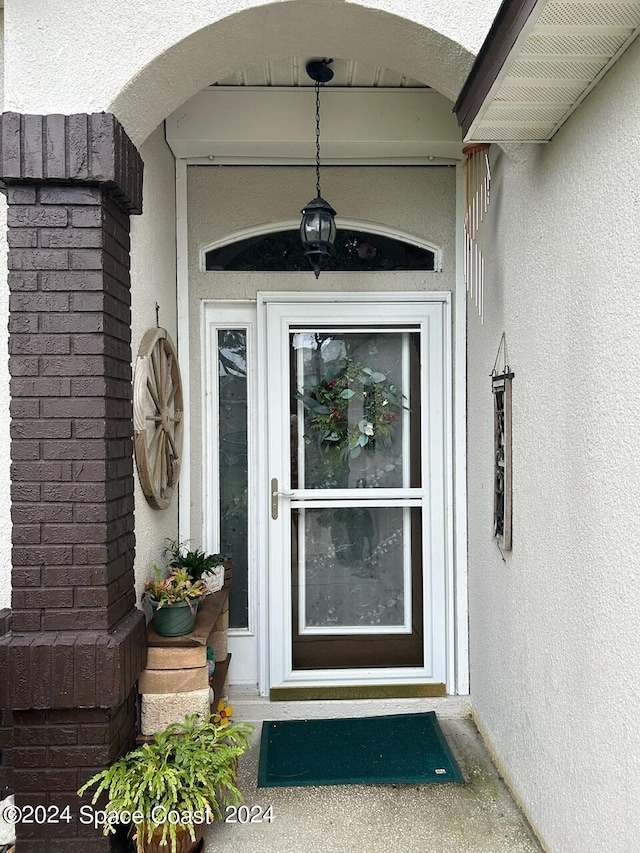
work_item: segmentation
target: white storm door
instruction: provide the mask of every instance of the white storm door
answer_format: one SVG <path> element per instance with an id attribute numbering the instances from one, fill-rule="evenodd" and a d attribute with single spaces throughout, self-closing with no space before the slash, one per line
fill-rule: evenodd
<path id="1" fill-rule="evenodd" d="M 448 388 L 448 296 L 437 294 L 314 294 L 292 299 L 292 294 L 263 294 L 266 336 L 266 414 L 268 422 L 269 521 L 268 536 L 270 686 L 446 682 L 446 560 Z"/>

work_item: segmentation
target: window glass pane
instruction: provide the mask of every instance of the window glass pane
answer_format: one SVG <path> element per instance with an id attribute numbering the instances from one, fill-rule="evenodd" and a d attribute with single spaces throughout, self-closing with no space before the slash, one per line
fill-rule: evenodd
<path id="1" fill-rule="evenodd" d="M 418 360 L 419 333 L 405 331 L 333 331 L 295 332 L 291 334 L 291 482 L 293 488 L 315 489 L 376 488 L 406 488 L 420 485 L 419 417 L 420 413 L 419 384 L 412 375 L 414 362 Z"/>
<path id="2" fill-rule="evenodd" d="M 339 229 L 337 233 L 334 249 L 334 257 L 328 260 L 323 270 L 331 271 L 435 270 L 435 255 L 432 251 L 389 237 L 358 231 Z M 206 270 L 250 271 L 308 271 L 310 267 L 302 249 L 299 230 L 295 229 L 253 237 L 212 250 L 206 254 Z"/>
<path id="3" fill-rule="evenodd" d="M 218 330 L 219 432 L 220 552 L 231 556 L 233 563 L 233 578 L 230 599 L 230 628 L 248 628 L 248 457 L 247 434 L 247 366 L 246 329 Z"/>
<path id="4" fill-rule="evenodd" d="M 314 628 L 331 629 L 331 633 L 340 633 L 346 628 L 385 633 L 394 628 L 410 632 L 411 620 L 406 608 L 410 610 L 411 588 L 411 509 L 401 507 L 375 507 L 361 506 L 293 511 L 293 523 L 300 528 L 298 556 L 303 562 L 298 567 L 299 579 L 304 588 L 300 632 Z"/>

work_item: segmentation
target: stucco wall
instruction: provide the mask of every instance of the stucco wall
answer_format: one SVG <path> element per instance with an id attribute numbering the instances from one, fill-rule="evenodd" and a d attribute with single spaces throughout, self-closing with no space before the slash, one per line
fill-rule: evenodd
<path id="1" fill-rule="evenodd" d="M 156 325 L 155 303 L 159 304 L 159 324 L 168 330 L 175 344 L 177 334 L 176 317 L 175 177 L 174 158 L 164 140 L 163 127 L 159 127 L 149 138 L 140 151 L 144 162 L 143 199 L 143 215 L 131 218 L 132 240 L 132 346 L 134 365 L 141 339 L 147 329 Z M 152 576 L 153 563 L 162 565 L 162 551 L 166 544 L 165 537 L 177 537 L 178 502 L 176 493 L 167 510 L 154 510 L 147 503 L 140 487 L 136 473 L 135 496 L 136 551 L 135 567 L 137 598 L 139 602 L 144 580 Z"/>
<path id="2" fill-rule="evenodd" d="M 454 167 L 400 168 L 327 168 L 322 170 L 322 192 L 342 217 L 380 223 L 430 242 L 443 249 L 443 271 L 439 273 L 323 273 L 316 283 L 312 273 L 253 274 L 200 272 L 199 249 L 240 229 L 268 222 L 299 221 L 299 210 L 315 193 L 315 175 L 312 168 L 230 167 L 190 167 L 188 171 L 190 315 L 191 419 L 192 461 L 191 478 L 192 498 L 191 535 L 197 544 L 202 540 L 201 498 L 202 488 L 201 452 L 202 442 L 201 412 L 202 406 L 200 332 L 202 298 L 255 299 L 258 290 L 363 290 L 455 290 L 455 193 L 456 173 Z"/>
<path id="3" fill-rule="evenodd" d="M 449 98 L 454 98 L 499 6 L 499 0 L 373 0 L 347 3 L 335 0 L 311 4 L 305 0 L 269 3 L 241 0 L 111 0 L 108 4 L 84 0 L 61 4 L 56 0 L 40 0 L 36 3 L 9 3 L 7 10 L 7 108 L 23 112 L 62 113 L 114 110 L 136 143 L 140 145 L 154 127 L 195 92 L 245 66 L 277 57 L 314 55 L 339 57 L 392 68 L 434 86 Z"/>
<path id="4" fill-rule="evenodd" d="M 637 41 L 548 145 L 493 150 L 493 177 L 484 328 L 470 311 L 468 360 L 469 448 L 469 533 L 471 692 L 476 716 L 539 834 L 553 853 L 595 853 L 637 850 L 640 825 L 636 794 L 640 789 L 640 737 L 637 723 L 640 608 L 638 510 L 640 499 L 640 383 L 638 357 L 640 245 L 637 232 L 640 207 L 638 169 L 640 45 Z M 503 329 L 507 338 L 509 363 L 515 374 L 513 389 L 513 549 L 503 561 L 491 537 L 492 495 L 492 403 L 489 376 Z"/>

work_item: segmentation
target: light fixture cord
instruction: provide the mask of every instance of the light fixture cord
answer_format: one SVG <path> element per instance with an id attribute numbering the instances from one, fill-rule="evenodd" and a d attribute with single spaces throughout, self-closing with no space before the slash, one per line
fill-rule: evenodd
<path id="1" fill-rule="evenodd" d="M 316 102 L 316 183 L 317 197 L 321 198 L 320 177 L 320 97 L 319 93 L 320 89 L 320 81 L 316 80 L 315 84 Z"/>

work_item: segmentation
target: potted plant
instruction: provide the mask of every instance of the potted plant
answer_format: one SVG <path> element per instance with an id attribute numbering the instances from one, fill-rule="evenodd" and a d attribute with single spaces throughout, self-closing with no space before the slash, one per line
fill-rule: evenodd
<path id="1" fill-rule="evenodd" d="M 226 554 L 207 554 L 198 548 L 190 549 L 188 541 L 180 543 L 176 540 L 167 540 L 169 544 L 164 552 L 170 568 L 179 569 L 184 569 L 195 579 L 202 580 L 209 592 L 217 592 L 224 584 L 224 569 L 231 566 L 231 557 Z"/>
<path id="2" fill-rule="evenodd" d="M 252 726 L 215 718 L 209 715 L 202 719 L 190 714 L 183 722 L 172 724 L 154 735 L 154 740 L 134 750 L 91 778 L 77 793 L 82 797 L 88 789 L 96 787 L 91 803 L 96 804 L 101 795 L 105 795 L 103 831 L 105 835 L 115 832 L 123 814 L 131 815 L 131 835 L 135 840 L 138 853 L 191 853 L 199 843 L 204 825 L 222 817 L 225 806 L 241 804 L 242 796 L 237 786 L 237 764 L 239 756 L 248 748 Z"/>
<path id="3" fill-rule="evenodd" d="M 150 602 L 153 612 L 154 625 L 158 634 L 162 636 L 175 637 L 190 633 L 194 628 L 199 600 L 209 592 L 202 581 L 193 579 L 186 569 L 173 568 L 164 578 L 158 567 L 154 565 L 155 579 L 146 581 L 143 599 Z"/>

